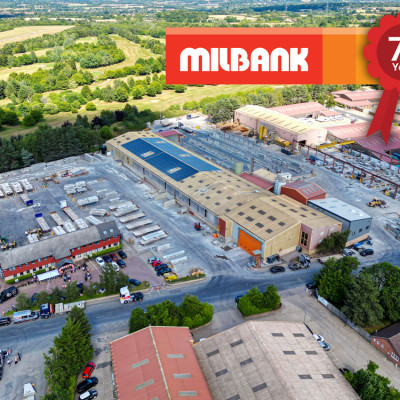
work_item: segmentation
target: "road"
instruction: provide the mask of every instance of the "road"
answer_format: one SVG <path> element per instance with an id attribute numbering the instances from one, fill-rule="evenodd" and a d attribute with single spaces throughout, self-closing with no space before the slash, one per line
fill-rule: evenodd
<path id="1" fill-rule="evenodd" d="M 159 293 L 154 291 L 145 296 L 145 300 L 141 304 L 133 303 L 122 306 L 117 299 L 108 300 L 88 305 L 86 313 L 93 327 L 93 342 L 96 348 L 97 339 L 114 334 L 117 328 L 121 337 L 128 333 L 128 321 L 132 309 L 139 306 L 144 307 L 168 299 L 174 302 L 180 302 L 186 293 L 197 295 L 201 301 L 206 301 L 212 304 L 217 311 L 235 308 L 234 297 L 239 294 L 256 285 L 262 287 L 274 283 L 281 290 L 298 287 L 311 280 L 319 266 L 315 265 L 309 269 L 297 271 L 288 270 L 284 273 L 277 275 L 272 275 L 269 271 L 259 272 L 252 272 L 246 280 L 242 275 L 240 279 L 232 275 L 221 274 L 208 279 L 204 282 L 196 283 L 175 288 L 162 289 Z M 19 351 L 22 355 L 22 361 L 17 365 L 5 366 L 3 377 L 0 387 L 0 399 L 15 399 L 20 397 L 23 383 L 32 382 L 36 384 L 39 394 L 44 394 L 45 388 L 45 381 L 43 375 L 43 354 L 51 347 L 53 337 L 59 333 L 65 322 L 65 316 L 55 316 L 47 320 L 39 320 L 19 325 L 12 325 L 0 328 L 0 348 L 11 348 L 13 354 Z M 231 261 L 225 261 L 228 265 Z"/>

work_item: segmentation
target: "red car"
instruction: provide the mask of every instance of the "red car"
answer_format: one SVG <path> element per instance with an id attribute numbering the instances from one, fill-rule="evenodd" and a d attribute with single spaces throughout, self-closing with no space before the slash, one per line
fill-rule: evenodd
<path id="1" fill-rule="evenodd" d="M 163 263 L 159 260 L 156 260 L 152 262 L 152 266 L 154 267 L 158 267 L 157 266 L 162 264 Z"/>
<path id="2" fill-rule="evenodd" d="M 111 257 L 112 261 L 117 261 L 118 259 L 117 255 L 114 253 L 110 255 L 112 256 Z"/>
<path id="3" fill-rule="evenodd" d="M 91 375 L 93 372 L 95 368 L 95 364 L 92 362 L 88 362 L 85 367 L 82 374 L 82 378 L 84 379 L 88 379 Z"/>

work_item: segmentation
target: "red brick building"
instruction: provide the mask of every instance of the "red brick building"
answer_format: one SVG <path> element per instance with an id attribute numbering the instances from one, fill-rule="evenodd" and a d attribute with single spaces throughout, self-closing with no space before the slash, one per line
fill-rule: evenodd
<path id="1" fill-rule="evenodd" d="M 57 262 L 63 259 L 68 258 L 77 261 L 95 252 L 120 245 L 120 233 L 115 221 L 110 221 L 78 231 L 59 236 L 43 239 L 38 242 L 19 247 L 0 253 L 0 265 L 1 271 L 5 278 L 14 278 L 43 269 L 49 270 L 55 268 Z"/>
<path id="2" fill-rule="evenodd" d="M 386 355 L 391 361 L 397 365 L 399 365 L 400 355 L 400 324 L 398 322 L 372 335 L 371 340 L 371 344 L 375 347 L 382 353 Z"/>
<path id="3" fill-rule="evenodd" d="M 301 181 L 296 181 L 285 185 L 281 187 L 280 193 L 292 198 L 302 203 L 303 204 L 307 205 L 309 200 L 326 199 L 326 192 L 320 187 L 314 183 Z"/>

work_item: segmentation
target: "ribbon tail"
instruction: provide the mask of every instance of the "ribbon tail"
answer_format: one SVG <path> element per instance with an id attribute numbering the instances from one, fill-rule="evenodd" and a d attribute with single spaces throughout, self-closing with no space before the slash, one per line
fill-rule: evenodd
<path id="1" fill-rule="evenodd" d="M 389 138 L 393 120 L 394 114 L 396 110 L 397 103 L 399 95 L 399 91 L 393 89 L 391 90 L 384 90 L 383 94 L 378 105 L 377 109 L 368 131 L 367 136 L 369 136 L 378 131 L 380 131 L 385 142 L 387 144 Z"/>

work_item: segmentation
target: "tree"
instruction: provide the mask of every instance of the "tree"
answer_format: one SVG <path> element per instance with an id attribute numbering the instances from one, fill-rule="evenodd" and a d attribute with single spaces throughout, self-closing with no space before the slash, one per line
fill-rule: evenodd
<path id="1" fill-rule="evenodd" d="M 340 309 L 343 305 L 346 291 L 353 279 L 353 274 L 358 268 L 360 264 L 356 258 L 352 257 L 345 257 L 338 260 L 331 258 L 326 261 L 318 274 L 314 275 L 314 280 L 318 288 L 319 294 Z"/>
<path id="2" fill-rule="evenodd" d="M 34 163 L 35 161 L 32 154 L 24 148 L 22 148 L 21 153 L 22 167 L 28 167 Z"/>
<path id="3" fill-rule="evenodd" d="M 357 393 L 363 400 L 400 400 L 400 392 L 391 386 L 390 385 L 390 380 L 376 373 L 378 366 L 375 362 L 370 361 L 366 369 L 359 369 L 356 373 L 350 372 L 345 374 L 346 378 Z"/>
<path id="4" fill-rule="evenodd" d="M 82 87 L 81 91 L 81 95 L 88 100 L 91 100 L 92 98 L 92 92 L 88 85 L 86 85 Z"/>
<path id="5" fill-rule="evenodd" d="M 94 103 L 92 102 L 88 102 L 90 103 L 87 103 L 85 108 L 86 108 L 87 111 L 95 111 L 97 109 Z"/>
<path id="6" fill-rule="evenodd" d="M 354 280 L 353 280 L 348 290 L 347 289 L 344 305 L 341 310 L 353 323 L 362 327 L 367 327 L 379 322 L 383 317 L 383 310 L 379 302 L 379 292 L 371 276 L 367 273 L 362 273 Z"/>
<path id="7" fill-rule="evenodd" d="M 118 292 L 120 288 L 127 285 L 129 277 L 121 272 L 116 272 L 116 271 L 111 264 L 106 264 L 103 268 L 100 277 L 100 286 L 105 289 L 105 294 L 113 294 Z"/>
<path id="8" fill-rule="evenodd" d="M 207 105 L 206 110 L 210 119 L 214 123 L 229 121 L 233 118 L 234 111 L 240 106 L 239 102 L 234 98 L 228 98 L 226 99 L 221 99 L 213 103 Z"/>
<path id="9" fill-rule="evenodd" d="M 129 95 L 128 91 L 125 87 L 121 86 L 114 92 L 114 97 L 115 101 L 120 102 L 127 102 L 129 99 Z"/>
<path id="10" fill-rule="evenodd" d="M 22 121 L 22 123 L 23 125 L 29 127 L 29 126 L 33 126 L 37 123 L 36 122 L 32 115 L 29 113 L 30 114 L 26 114 Z"/>
<path id="11" fill-rule="evenodd" d="M 183 85 L 175 85 L 175 92 L 178 93 L 184 93 L 185 91 L 185 86 Z"/>
<path id="12" fill-rule="evenodd" d="M 43 118 L 43 112 L 39 109 L 32 109 L 30 113 L 33 118 L 34 118 L 35 122 L 38 122 L 42 120 Z"/>
<path id="13" fill-rule="evenodd" d="M 148 326 L 149 324 L 146 314 L 143 309 L 139 308 L 136 308 L 132 311 L 131 316 L 129 322 L 129 333 L 132 333 L 142 329 Z"/>
<path id="14" fill-rule="evenodd" d="M 17 296 L 16 301 L 16 306 L 19 311 L 23 310 L 27 310 L 31 308 L 31 304 L 32 305 L 29 297 L 24 293 L 21 293 Z"/>
<path id="15" fill-rule="evenodd" d="M 44 290 L 42 291 L 40 291 L 36 297 L 34 305 L 39 305 L 47 303 L 50 301 L 50 296 L 48 292 Z"/>
<path id="16" fill-rule="evenodd" d="M 101 137 L 105 140 L 108 140 L 112 138 L 112 135 L 110 127 L 105 125 L 100 130 Z"/>
<path id="17" fill-rule="evenodd" d="M 281 299 L 279 294 L 278 294 L 276 286 L 272 285 L 269 285 L 266 289 L 263 294 L 264 302 L 263 306 L 268 309 L 271 310 L 275 310 L 281 303 Z"/>
<path id="18" fill-rule="evenodd" d="M 80 294 L 79 288 L 76 286 L 76 282 L 69 282 L 63 292 L 67 301 L 71 302 L 79 298 Z"/>
<path id="19" fill-rule="evenodd" d="M 146 92 L 145 88 L 141 85 L 137 85 L 133 87 L 132 92 L 133 99 L 141 99 Z"/>
<path id="20" fill-rule="evenodd" d="M 350 229 L 345 231 L 332 233 L 330 236 L 321 241 L 321 242 L 318 246 L 317 250 L 322 253 L 335 252 L 340 253 L 345 247 L 350 233 Z"/>

